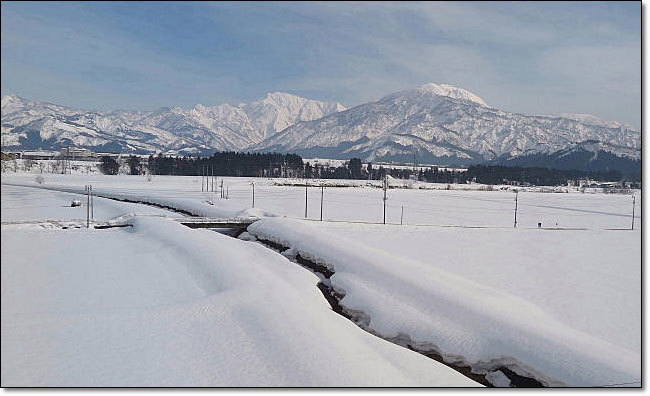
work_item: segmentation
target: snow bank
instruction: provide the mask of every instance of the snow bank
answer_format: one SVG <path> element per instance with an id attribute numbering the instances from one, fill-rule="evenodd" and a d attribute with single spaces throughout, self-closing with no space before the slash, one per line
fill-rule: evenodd
<path id="1" fill-rule="evenodd" d="M 241 241 L 207 230 L 192 230 L 166 218 L 134 216 L 131 229 L 93 230 L 36 230 L 2 224 L 1 370 L 2 386 L 250 386 L 477 386 L 475 382 L 430 359 L 372 336 L 332 311 L 316 286 L 318 278 L 280 255 L 256 243 Z"/>
<path id="2" fill-rule="evenodd" d="M 433 345 L 452 361 L 461 358 L 480 370 L 504 364 L 522 374 L 532 375 L 550 385 L 589 386 L 640 381 L 640 248 L 638 232 L 616 231 L 593 233 L 574 231 L 456 229 L 362 225 L 335 225 L 281 218 L 260 220 L 247 228 L 250 234 L 291 248 L 303 257 L 333 267 L 332 286 L 345 292 L 342 304 L 348 308 L 365 312 L 370 318 L 369 327 L 387 338 L 405 334 L 424 345 Z M 546 284 L 551 293 L 536 293 L 516 286 L 521 283 L 543 285 L 534 289 L 539 292 Z M 406 229 L 414 233 L 426 232 L 426 237 L 412 240 L 412 235 L 399 235 Z M 390 239 L 398 239 L 402 246 L 390 245 Z M 584 324 L 599 325 L 605 329 L 592 329 Z M 560 265 L 547 265 L 546 259 L 555 260 Z M 526 260 L 518 246 L 531 255 Z M 596 298 L 600 292 L 611 299 Z M 557 253 L 543 255 L 549 248 Z"/>

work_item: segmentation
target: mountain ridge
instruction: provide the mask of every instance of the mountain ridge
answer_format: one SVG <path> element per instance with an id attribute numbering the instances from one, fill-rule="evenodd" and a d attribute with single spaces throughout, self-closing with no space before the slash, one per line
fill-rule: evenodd
<path id="1" fill-rule="evenodd" d="M 509 112 L 489 106 L 487 102 L 470 91 L 447 84 L 428 83 L 418 87 L 389 94 L 373 102 L 364 103 L 348 109 L 338 102 L 321 102 L 282 92 L 270 92 L 260 99 L 247 103 L 206 106 L 198 104 L 190 109 L 162 107 L 153 111 L 117 110 L 105 112 L 81 110 L 44 102 L 31 101 L 15 95 L 2 96 L 2 134 L 4 147 L 41 148 L 59 148 L 72 145 L 99 150 L 112 150 L 130 152 L 165 152 L 185 155 L 206 154 L 216 150 L 293 152 L 307 157 L 346 159 L 356 157 L 370 161 L 412 161 L 444 164 L 507 163 L 535 159 L 544 164 L 552 160 L 562 162 L 567 155 L 578 156 L 593 164 L 590 154 L 604 152 L 640 164 L 640 132 L 625 123 L 604 120 L 588 114 L 532 115 Z"/>
<path id="2" fill-rule="evenodd" d="M 346 108 L 339 103 L 317 101 L 286 93 L 274 92 L 256 101 L 236 105 L 224 104 L 213 106 L 196 105 L 188 110 L 178 107 L 162 107 L 151 111 L 129 110 L 94 111 L 67 107 L 45 102 L 33 101 L 14 95 L 2 96 L 2 124 L 3 146 L 34 148 L 58 148 L 69 145 L 98 149 L 110 147 L 129 152 L 175 151 L 186 154 L 205 152 L 216 149 L 227 150 L 238 150 L 262 140 L 266 137 L 298 121 L 318 118 Z"/>
<path id="3" fill-rule="evenodd" d="M 640 158 L 640 132 L 621 123 L 601 120 L 593 116 L 572 117 L 529 115 L 508 112 L 491 107 L 479 97 L 468 91 L 446 85 L 428 84 L 417 88 L 390 94 L 374 102 L 364 104 L 308 122 L 299 122 L 256 145 L 252 149 L 317 154 L 319 150 L 340 159 L 348 158 L 352 155 L 371 160 L 401 159 L 415 156 L 437 160 L 448 158 L 467 163 L 493 160 L 503 156 L 515 157 L 532 153 L 551 153 L 580 142 L 595 140 L 608 144 L 607 149 L 614 147 L 631 148 L 616 153 L 633 158 Z M 457 94 L 441 94 L 438 89 L 442 87 Z"/>

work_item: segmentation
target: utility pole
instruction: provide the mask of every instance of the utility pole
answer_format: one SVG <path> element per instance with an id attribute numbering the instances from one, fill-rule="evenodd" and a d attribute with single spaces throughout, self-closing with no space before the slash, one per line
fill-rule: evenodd
<path id="1" fill-rule="evenodd" d="M 94 219 L 94 195 L 92 191 L 92 185 L 89 186 L 90 194 L 90 201 L 91 219 L 95 220 Z"/>
<path id="2" fill-rule="evenodd" d="M 402 204 L 401 210 L 400 225 L 403 225 L 403 219 L 404 207 Z"/>
<path id="3" fill-rule="evenodd" d="M 87 185 L 85 186 L 85 190 L 87 197 L 87 228 L 89 228 L 90 209 L 90 201 L 89 186 Z"/>
<path id="4" fill-rule="evenodd" d="M 305 218 L 307 218 L 308 214 L 308 191 L 307 182 L 305 179 Z"/>
<path id="5" fill-rule="evenodd" d="M 634 223 L 635 207 L 635 195 L 633 195 L 633 200 L 632 217 L 632 223 L 631 230 L 634 230 Z"/>
<path id="6" fill-rule="evenodd" d="M 204 168 L 205 167 L 201 166 L 201 174 L 202 180 L 201 178 L 202 188 L 202 192 L 204 192 Z"/>
<path id="7" fill-rule="evenodd" d="M 323 219 L 323 203 L 324 189 L 324 185 L 321 185 L 321 197 L 320 214 L 320 221 L 324 220 Z"/>
<path id="8" fill-rule="evenodd" d="M 226 194 L 225 198 L 228 199 L 229 199 L 229 188 L 228 186 L 226 190 Z M 223 181 L 222 182 L 223 184 Z"/>
<path id="9" fill-rule="evenodd" d="M 518 227 L 517 226 L 517 219 L 518 201 L 518 191 L 515 191 L 515 202 L 514 219 L 514 228 Z"/>
<path id="10" fill-rule="evenodd" d="M 223 180 L 222 178 L 220 185 L 221 194 L 221 198 L 224 198 L 223 189 Z"/>
<path id="11" fill-rule="evenodd" d="M 252 206 L 254 209 L 255 205 L 255 183 L 253 182 L 251 183 L 252 187 Z"/>
<path id="12" fill-rule="evenodd" d="M 386 174 L 384 177 L 383 189 L 384 193 L 383 200 L 383 224 L 386 224 L 386 202 L 388 198 L 387 197 L 388 181 L 388 177 Z"/>
<path id="13" fill-rule="evenodd" d="M 415 172 L 417 167 L 416 162 L 416 157 L 415 150 L 413 150 L 413 171 Z"/>

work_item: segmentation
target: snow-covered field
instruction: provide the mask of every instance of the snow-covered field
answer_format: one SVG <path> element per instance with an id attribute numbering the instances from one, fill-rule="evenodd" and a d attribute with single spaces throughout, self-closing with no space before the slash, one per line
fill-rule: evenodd
<path id="1" fill-rule="evenodd" d="M 254 178 L 217 178 L 216 192 L 201 192 L 201 177 L 156 176 L 149 182 L 144 176 L 68 175 L 46 174 L 43 185 L 38 185 L 33 174 L 9 173 L 2 176 L 2 183 L 13 183 L 82 193 L 85 184 L 92 184 L 96 194 L 172 205 L 200 215 L 218 217 L 275 215 L 299 218 L 305 218 L 305 188 L 296 186 L 276 186 L 274 180 Z M 467 185 L 452 185 L 454 189 L 446 190 L 446 185 L 428 185 L 440 190 L 397 188 L 388 190 L 386 217 L 388 223 L 399 224 L 403 213 L 403 223 L 413 225 L 452 225 L 498 227 L 513 227 L 516 194 L 509 190 L 483 191 L 477 190 L 488 186 L 475 186 L 475 191 L 457 190 Z M 518 227 L 536 227 L 541 222 L 543 227 L 604 229 L 631 228 L 632 196 L 619 194 L 583 193 L 572 190 L 568 193 L 542 193 L 523 191 L 518 194 Z M 323 219 L 328 220 L 379 223 L 383 221 L 383 192 L 380 188 L 361 186 L 354 188 L 340 188 L 326 187 L 323 192 Z M 320 219 L 321 191 L 316 180 L 313 187 L 308 188 L 308 219 Z M 640 228 L 641 204 L 640 193 L 637 189 L 635 228 Z M 230 199 L 220 199 L 219 187 L 222 179 Z M 251 182 L 255 182 L 255 210 L 251 210 L 253 188 Z M 398 180 L 393 183 L 401 187 L 404 183 Z M 345 184 L 359 184 L 358 180 Z"/>
<path id="2" fill-rule="evenodd" d="M 518 197 L 518 229 L 513 228 L 515 201 L 513 191 L 466 191 L 455 189 L 389 189 L 385 226 L 380 224 L 383 216 L 383 191 L 369 186 L 323 189 L 323 223 L 316 221 L 320 216 L 321 188 L 308 188 L 308 221 L 304 221 L 305 187 L 279 186 L 267 179 L 223 178 L 230 199 L 219 199 L 219 192 L 201 192 L 201 177 L 153 177 L 86 175 L 45 175 L 44 184 L 36 184 L 33 174 L 3 174 L 2 222 L 50 218 L 49 209 L 28 208 L 30 195 L 15 191 L 43 191 L 9 186 L 22 185 L 78 193 L 89 183 L 97 195 L 161 204 L 209 217 L 263 217 L 249 228 L 249 233 L 295 248 L 293 252 L 333 267 L 332 286 L 346 292 L 341 304 L 369 315 L 369 328 L 387 337 L 406 335 L 424 348 L 434 347 L 445 356 L 489 371 L 497 363 L 552 385 L 602 385 L 622 383 L 638 387 L 640 379 L 641 194 L 636 192 L 635 231 L 623 230 L 631 227 L 632 196 L 611 194 L 519 192 Z M 422 384 L 424 379 L 439 384 L 453 377 L 420 375 L 419 360 L 396 364 L 393 359 L 414 355 L 444 374 L 450 371 L 434 361 L 372 337 L 330 310 L 315 285 L 319 278 L 258 244 L 240 241 L 208 231 L 193 231 L 160 217 L 135 216 L 131 230 L 33 230 L 30 226 L 2 225 L 3 301 L 3 383 L 6 363 L 6 337 L 35 337 L 35 327 L 50 326 L 70 354 L 65 360 L 86 362 L 98 353 L 76 345 L 73 336 L 60 329 L 74 325 L 86 331 L 121 335 L 110 342 L 124 341 L 116 349 L 99 350 L 108 362 L 146 340 L 132 364 L 143 369 L 111 369 L 95 376 L 60 375 L 56 378 L 101 382 L 117 378 L 131 385 L 146 378 L 156 385 L 172 383 L 270 385 Z M 94 297 L 80 315 L 79 302 L 70 303 L 71 316 L 44 302 L 37 312 L 11 313 L 12 322 L 24 324 L 5 332 L 5 272 L 19 280 L 10 289 L 28 280 L 28 273 L 38 273 L 49 289 L 37 283 L 20 292 L 35 295 L 70 281 L 72 290 L 82 284 L 71 275 L 81 270 L 66 262 L 70 275 L 50 279 L 51 266 L 64 261 L 65 252 L 79 266 L 94 260 L 102 267 L 109 285 L 91 291 L 115 290 L 146 280 L 149 296 L 142 307 L 128 290 L 120 298 Z M 293 337 L 297 346 L 255 346 L 262 358 L 244 354 L 242 359 L 262 359 L 266 364 L 254 364 L 256 376 L 233 362 L 224 376 L 202 371 L 222 364 L 210 355 L 223 347 L 229 360 L 235 353 L 206 329 L 215 328 L 230 335 L 229 325 L 241 329 L 241 320 L 201 318 L 191 312 L 221 312 L 223 303 L 235 312 L 248 311 L 245 334 L 274 344 Z M 70 239 L 57 254 L 36 256 L 37 252 L 17 251 L 25 234 L 38 245 L 53 246 L 59 243 L 37 240 L 53 233 Z M 352 353 L 348 347 L 325 348 L 322 339 L 368 344 L 366 336 L 385 346 Z M 145 265 L 122 285 L 124 273 L 132 270 L 124 260 L 116 267 L 110 257 L 117 249 Z M 184 282 L 172 285 L 156 278 L 178 279 L 177 272 L 189 273 L 186 278 L 202 284 L 203 295 L 185 295 Z M 138 212 L 143 206 L 108 201 L 101 217 Z M 39 364 L 27 381 L 49 375 L 43 367 L 53 363 L 24 353 L 21 359 Z M 187 332 L 188 350 L 163 344 L 163 340 Z M 175 358 L 151 364 L 156 348 L 168 348 Z M 403 373 L 369 369 L 367 356 L 395 369 Z M 50 338 L 35 344 L 25 339 L 19 348 L 53 348 Z M 232 301 L 221 302 L 223 282 L 235 290 Z M 70 216 L 69 195 L 60 198 L 62 216 Z M 95 245 L 92 259 L 74 236 Z M 199 352 L 206 354 L 199 363 L 179 364 Z M 59 291 L 69 297 L 52 297 L 65 308 L 74 293 Z M 130 324 L 156 322 L 139 334 Z M 125 320 L 104 319 L 104 308 Z M 301 356 L 294 366 L 283 361 L 296 354 Z M 16 269 L 5 262 L 30 262 Z M 255 209 L 252 205 L 252 181 L 255 185 Z M 305 375 L 285 377 L 296 369 Z M 243 265 L 245 274 L 232 270 Z M 148 270 L 160 264 L 162 271 Z M 314 363 L 304 356 L 319 357 Z"/>
<path id="3" fill-rule="evenodd" d="M 470 363 L 472 367 L 490 369 L 504 364 L 519 373 L 539 379 L 548 385 L 589 386 L 628 383 L 638 386 L 641 376 L 641 324 L 640 231 L 619 231 L 476 229 L 308 222 L 301 220 L 275 218 L 261 220 L 249 226 L 249 234 L 292 248 L 292 254 L 330 266 L 336 273 L 330 279 L 333 286 L 346 294 L 341 303 L 347 308 L 364 312 L 369 318 L 368 327 L 388 338 L 404 334 L 420 344 L 434 346 L 452 361 L 458 359 Z"/>
<path id="4" fill-rule="evenodd" d="M 430 359 L 370 335 L 332 311 L 315 285 L 319 278 L 276 253 L 255 243 L 241 241 L 207 230 L 190 230 L 151 208 L 96 199 L 97 217 L 137 213 L 131 229 L 45 229 L 37 225 L 2 224 L 2 362 L 1 366 L 2 386 L 476 386 L 475 382 Z M 53 220 L 75 219 L 64 205 L 71 200 L 71 194 L 2 185 L 3 224 L 7 207 L 12 209 L 8 219 L 46 217 Z"/>
<path id="5" fill-rule="evenodd" d="M 78 194 L 66 193 L 35 188 L 28 188 L 2 185 L 2 204 L 1 219 L 3 224 L 11 223 L 43 222 L 48 220 L 57 221 L 79 221 L 85 223 L 86 215 L 86 197 Z M 149 206 L 140 205 L 96 197 L 94 197 L 94 220 L 107 220 L 127 214 L 154 215 L 176 217 L 182 216 L 169 211 Z M 80 200 L 83 206 L 71 207 L 72 200 Z"/>

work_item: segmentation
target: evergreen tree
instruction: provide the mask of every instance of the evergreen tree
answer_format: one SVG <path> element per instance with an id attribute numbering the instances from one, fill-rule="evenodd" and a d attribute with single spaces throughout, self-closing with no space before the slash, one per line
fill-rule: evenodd
<path id="1" fill-rule="evenodd" d="M 361 171 L 362 169 L 362 163 L 360 159 L 358 158 L 351 158 L 348 164 L 348 168 L 350 172 L 352 180 L 353 179 L 360 179 L 362 175 Z"/>
<path id="2" fill-rule="evenodd" d="M 117 161 L 114 157 L 110 156 L 102 156 L 101 161 L 100 168 L 103 173 L 109 175 L 117 175 L 117 174 L 119 170 L 119 165 Z"/>
<path id="3" fill-rule="evenodd" d="M 133 155 L 130 155 L 127 160 L 127 164 L 129 165 L 130 174 L 133 175 L 138 175 L 141 173 L 141 169 L 140 160 L 139 158 Z"/>

